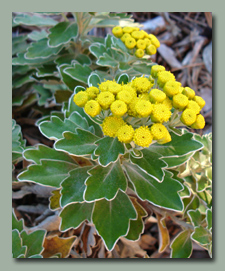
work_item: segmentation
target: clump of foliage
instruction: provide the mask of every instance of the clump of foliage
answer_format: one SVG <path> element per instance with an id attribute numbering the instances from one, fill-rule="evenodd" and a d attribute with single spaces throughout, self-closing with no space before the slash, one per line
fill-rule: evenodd
<path id="1" fill-rule="evenodd" d="M 82 224 L 91 223 L 102 240 L 107 250 L 111 252 L 121 237 L 134 241 L 139 239 L 144 229 L 144 220 L 148 215 L 149 209 L 157 217 L 161 239 L 159 251 L 163 252 L 170 245 L 172 258 L 189 258 L 192 253 L 192 243 L 196 242 L 212 254 L 212 134 L 202 136 L 191 132 L 188 128 L 203 129 L 205 124 L 204 118 L 200 113 L 206 102 L 188 87 L 183 87 L 171 72 L 151 61 L 150 55 L 155 54 L 160 44 L 156 37 L 141 30 L 131 17 L 124 13 L 76 13 L 57 13 L 13 14 L 13 28 L 24 26 L 34 26 L 39 30 L 13 35 L 13 85 L 13 96 L 14 118 L 12 122 L 13 143 L 12 148 L 13 157 L 12 161 L 14 173 L 16 164 L 22 160 L 32 163 L 16 176 L 14 181 L 35 183 L 53 189 L 54 208 L 50 203 L 50 208 L 58 213 L 61 220 L 59 231 L 64 232 L 72 228 L 76 229 Z M 49 241 L 44 230 L 37 230 L 30 234 L 26 233 L 23 222 L 17 220 L 13 211 L 13 258 L 50 257 L 46 250 Z M 16 122 L 16 113 L 30 109 L 33 116 L 41 115 L 35 124 L 43 136 L 54 142 L 52 147 L 41 144 L 27 146 L 20 127 Z M 168 231 L 164 222 L 168 216 L 182 229 L 174 239 L 170 240 Z M 111 27 L 113 35 L 108 34 L 103 38 L 90 35 L 90 30 L 97 27 Z M 75 236 L 65 241 L 69 250 L 74 243 Z M 61 257 L 67 257 L 65 253 L 61 253 Z M 38 239 L 38 244 L 32 241 Z"/>

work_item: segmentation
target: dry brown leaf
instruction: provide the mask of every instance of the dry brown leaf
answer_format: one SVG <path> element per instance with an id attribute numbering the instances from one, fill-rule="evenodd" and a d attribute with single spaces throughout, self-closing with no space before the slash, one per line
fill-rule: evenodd
<path id="1" fill-rule="evenodd" d="M 96 233 L 95 228 L 94 226 L 90 226 L 86 225 L 83 229 L 80 236 L 81 236 L 80 239 L 81 243 L 80 246 L 86 254 L 88 256 L 90 256 L 92 253 L 92 247 L 96 245 L 95 234 Z"/>
<path id="2" fill-rule="evenodd" d="M 159 247 L 158 251 L 161 253 L 162 252 L 166 249 L 170 242 L 170 238 L 169 233 L 166 226 L 165 219 L 160 215 L 156 213 L 156 216 L 158 221 L 159 237 Z"/>
<path id="3" fill-rule="evenodd" d="M 161 44 L 159 48 L 157 49 L 159 53 L 165 60 L 170 66 L 172 68 L 182 68 L 182 65 L 181 64 L 177 59 L 175 55 L 175 53 L 171 48 L 164 44 Z"/>
<path id="4" fill-rule="evenodd" d="M 146 254 L 146 251 L 141 248 L 139 242 L 140 241 L 132 241 L 127 239 L 123 237 L 121 237 L 120 240 L 123 244 L 123 248 L 122 246 L 120 256 L 122 258 L 133 258 L 138 256 L 143 258 Z"/>
<path id="5" fill-rule="evenodd" d="M 61 238 L 56 235 L 50 238 L 46 238 L 43 245 L 44 249 L 44 250 L 42 253 L 43 258 L 49 258 L 57 254 L 61 254 L 61 258 L 66 258 L 69 256 L 70 252 L 71 249 L 76 238 L 75 236 L 73 237 L 65 238 Z"/>
<path id="6" fill-rule="evenodd" d="M 142 235 L 139 241 L 139 244 L 142 249 L 147 250 L 151 248 L 156 244 L 157 240 L 156 238 L 149 234 L 145 234 L 143 235 Z"/>

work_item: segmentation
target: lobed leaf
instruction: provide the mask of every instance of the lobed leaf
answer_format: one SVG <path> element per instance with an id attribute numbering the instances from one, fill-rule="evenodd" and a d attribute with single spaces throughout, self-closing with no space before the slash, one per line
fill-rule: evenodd
<path id="1" fill-rule="evenodd" d="M 118 66 L 119 62 L 117 61 L 112 57 L 108 54 L 107 53 L 103 53 L 103 55 L 99 57 L 99 58 L 96 63 L 97 64 L 101 66 L 113 67 L 114 68 Z"/>
<path id="2" fill-rule="evenodd" d="M 12 230 L 12 256 L 13 258 L 17 258 L 24 257 L 26 252 L 27 247 L 25 246 L 23 246 L 22 239 L 20 236 L 19 231 L 17 229 L 13 229 L 15 230 Z"/>
<path id="3" fill-rule="evenodd" d="M 22 13 L 24 14 L 19 14 L 14 17 L 14 20 L 13 18 L 14 23 L 19 24 L 34 26 L 51 26 L 57 24 L 57 21 L 48 16 L 42 16 L 39 14 L 31 13 L 33 14 L 26 14 Z"/>
<path id="4" fill-rule="evenodd" d="M 138 196 L 142 200 L 147 200 L 154 205 L 165 208 L 179 211 L 183 211 L 183 204 L 179 195 L 178 192 L 184 188 L 180 183 L 175 180 L 171 178 L 171 172 L 165 171 L 164 181 L 160 183 L 140 169 L 137 165 L 128 163 L 129 162 L 124 162 L 123 165 L 124 167 L 130 182 L 134 185 L 135 190 Z"/>
<path id="5" fill-rule="evenodd" d="M 201 226 L 197 226 L 196 228 L 195 226 L 195 231 L 191 234 L 191 238 L 195 241 L 201 245 L 206 246 L 204 245 L 208 245 L 211 241 L 212 237 L 210 232 L 205 228 Z"/>
<path id="6" fill-rule="evenodd" d="M 137 215 L 132 203 L 126 194 L 121 191 L 119 191 L 116 197 L 110 201 L 103 199 L 95 202 L 95 204 L 92 219 L 98 233 L 103 239 L 107 249 L 111 251 L 114 247 L 118 239 L 122 236 L 126 235 L 129 229 L 129 223 L 130 219 L 136 219 Z"/>
<path id="7" fill-rule="evenodd" d="M 188 258 L 191 256 L 192 252 L 192 242 L 190 236 L 190 232 L 189 230 L 185 230 L 177 235 L 175 239 L 173 241 L 171 245 L 171 250 L 172 248 L 171 254 L 171 258 Z"/>
<path id="8" fill-rule="evenodd" d="M 91 221 L 91 219 L 93 208 L 94 203 L 91 203 L 84 202 L 80 203 L 72 203 L 68 205 L 61 211 L 60 216 L 62 218 L 61 223 L 60 229 L 61 231 L 65 231 L 71 228 L 75 228 L 79 227 L 82 222 L 86 220 Z"/>
<path id="9" fill-rule="evenodd" d="M 87 84 L 88 80 L 88 78 L 91 72 L 92 72 L 91 68 L 86 65 L 82 65 L 78 63 L 75 63 L 74 67 L 67 67 L 64 69 L 64 73 L 68 75 L 72 78 L 80 82 Z"/>
<path id="10" fill-rule="evenodd" d="M 88 177 L 85 183 L 87 187 L 86 188 L 84 195 L 85 201 L 89 202 L 104 198 L 107 200 L 111 200 L 115 197 L 119 190 L 125 191 L 127 187 L 127 182 L 121 166 L 119 161 L 115 162 L 108 165 L 109 166 L 103 167 L 99 165 L 95 167 L 88 171 L 88 172 L 91 176 Z"/>
<path id="11" fill-rule="evenodd" d="M 94 152 L 95 155 L 98 156 L 98 161 L 100 165 L 105 166 L 106 166 L 112 162 L 118 161 L 117 160 L 119 156 L 124 154 L 125 152 L 124 144 L 119 141 L 117 137 L 113 138 L 111 137 L 105 136 L 94 143 L 98 146 L 97 147 Z"/>

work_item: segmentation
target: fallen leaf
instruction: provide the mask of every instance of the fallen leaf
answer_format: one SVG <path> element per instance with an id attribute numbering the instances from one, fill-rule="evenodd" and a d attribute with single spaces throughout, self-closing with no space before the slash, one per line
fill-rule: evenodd
<path id="1" fill-rule="evenodd" d="M 166 249 L 170 242 L 170 238 L 169 233 L 166 226 L 165 220 L 161 215 L 157 214 L 156 215 L 158 221 L 159 237 L 159 247 L 158 251 L 161 253 L 162 252 Z"/>
<path id="2" fill-rule="evenodd" d="M 43 258 L 49 258 L 57 254 L 61 254 L 61 258 L 66 258 L 69 256 L 70 252 L 71 249 L 76 238 L 74 235 L 74 237 L 66 238 L 61 238 L 56 235 L 50 238 L 46 238 L 44 242 L 44 250 L 42 253 Z"/>

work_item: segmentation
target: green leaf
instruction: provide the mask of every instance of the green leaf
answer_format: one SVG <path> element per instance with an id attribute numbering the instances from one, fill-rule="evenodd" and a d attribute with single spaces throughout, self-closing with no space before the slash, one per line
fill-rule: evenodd
<path id="1" fill-rule="evenodd" d="M 161 182 L 163 181 L 164 173 L 163 168 L 166 168 L 166 163 L 160 159 L 162 156 L 160 154 L 151 152 L 151 148 L 147 149 L 147 148 L 141 151 L 143 155 L 143 157 L 141 158 L 135 158 L 131 155 L 130 154 L 130 159 L 132 163 L 136 164 L 142 170 L 158 181 Z"/>
<path id="2" fill-rule="evenodd" d="M 61 104 L 68 101 L 72 93 L 70 90 L 56 90 L 54 94 L 54 95 L 56 102 L 56 103 Z"/>
<path id="3" fill-rule="evenodd" d="M 125 62 L 121 62 L 120 60 L 119 66 L 119 70 L 123 71 L 127 71 L 127 70 L 131 69 L 131 66 Z"/>
<path id="4" fill-rule="evenodd" d="M 109 163 L 114 162 L 117 160 L 120 154 L 124 154 L 125 152 L 124 144 L 119 141 L 117 137 L 114 138 L 106 136 L 107 137 L 104 137 L 95 142 L 96 146 L 97 144 L 98 146 L 95 150 L 94 154 L 97 156 L 98 156 L 98 162 L 101 164 L 99 165 L 107 166 Z"/>
<path id="5" fill-rule="evenodd" d="M 12 230 L 12 257 L 14 258 L 18 258 L 24 256 L 26 252 L 26 246 L 23 246 L 21 237 L 20 236 L 19 231 L 17 229 L 13 229 L 15 230 Z"/>
<path id="6" fill-rule="evenodd" d="M 19 24 L 25 25 L 38 26 L 52 26 L 58 23 L 58 22 L 51 18 L 52 17 L 46 16 L 42 16 L 39 14 L 31 13 L 33 14 L 20 14 L 18 15 L 13 19 L 14 23 Z"/>
<path id="7" fill-rule="evenodd" d="M 43 185 L 56 187 L 60 187 L 60 183 L 67 177 L 68 177 L 70 171 L 72 170 L 77 166 L 74 164 L 63 161 L 47 160 L 41 160 L 41 164 L 39 165 L 33 165 L 29 166 L 27 170 L 24 171 L 18 175 L 18 180 L 21 181 L 31 181 L 37 183 L 39 183 Z"/>
<path id="8" fill-rule="evenodd" d="M 190 153 L 196 151 L 200 150 L 203 146 L 201 143 L 193 139 L 193 134 L 188 132 L 180 136 L 176 135 L 176 134 L 171 132 L 171 136 L 172 140 L 168 143 L 161 145 L 156 143 L 151 145 L 151 151 L 158 153 L 165 157 L 185 155 Z"/>
<path id="9" fill-rule="evenodd" d="M 46 234 L 46 231 L 42 230 L 38 230 L 33 232 L 29 234 L 27 234 L 24 230 L 21 234 L 22 239 L 23 241 L 23 245 L 27 246 L 26 258 L 30 258 L 29 257 L 34 255 L 39 254 L 42 252 L 43 248 L 43 244 L 44 238 Z"/>
<path id="10" fill-rule="evenodd" d="M 183 186 L 175 180 L 171 178 L 172 173 L 165 171 L 164 181 L 160 183 L 140 169 L 137 165 L 126 162 L 123 163 L 127 174 L 130 181 L 134 186 L 138 197 L 142 200 L 147 200 L 153 204 L 157 206 L 162 207 L 169 209 L 181 211 L 183 210 L 183 204 L 179 196 L 178 191 L 182 190 Z"/>
<path id="11" fill-rule="evenodd" d="M 194 152 L 191 152 L 185 155 L 174 157 L 176 156 L 172 157 L 163 157 L 162 160 L 167 163 L 167 168 L 171 168 L 179 166 L 183 164 L 189 160 L 193 155 Z"/>
<path id="12" fill-rule="evenodd" d="M 75 59 L 77 61 L 82 65 L 91 65 L 91 60 L 87 55 L 83 54 L 79 54 Z"/>
<path id="13" fill-rule="evenodd" d="M 22 140 L 21 127 L 17 124 L 16 123 L 16 122 L 13 118 L 12 123 L 12 152 L 15 153 L 22 153 L 24 149 L 23 147 L 24 147 L 25 142 L 23 141 Z"/>
<path id="14" fill-rule="evenodd" d="M 83 65 L 83 66 L 77 63 L 75 63 L 74 67 L 68 67 L 64 69 L 64 73 L 68 75 L 72 78 L 80 82 L 87 84 L 88 80 L 88 78 L 91 72 L 92 72 L 91 68 L 86 65 Z"/>
<path id="15" fill-rule="evenodd" d="M 99 43 L 94 43 L 96 44 L 92 44 L 89 48 L 90 52 L 97 58 L 100 58 L 98 57 L 103 56 L 103 53 L 106 53 L 106 49 L 104 45 Z"/>
<path id="16" fill-rule="evenodd" d="M 112 36 L 111 38 L 112 42 L 112 46 L 111 47 L 115 49 L 119 50 L 124 53 L 128 53 L 128 50 L 124 43 L 121 41 L 122 40 Z"/>
<path id="17" fill-rule="evenodd" d="M 58 150 L 66 151 L 70 154 L 80 156 L 91 154 L 95 149 L 96 148 L 95 141 L 99 139 L 98 137 L 88 131 L 82 130 L 78 128 L 77 127 L 76 132 L 77 133 L 66 132 L 63 134 L 64 138 L 60 140 L 55 143 L 55 148 Z"/>
<path id="18" fill-rule="evenodd" d="M 99 76 L 97 76 L 99 75 L 93 72 L 88 78 L 88 84 L 89 88 L 91 86 L 98 87 L 99 84 L 101 84 L 101 80 Z"/>
<path id="19" fill-rule="evenodd" d="M 54 76 L 58 77 L 58 71 L 55 64 L 51 64 L 47 65 L 43 65 L 42 67 L 39 67 L 37 68 L 38 72 L 37 71 L 36 76 L 40 78 L 50 76 Z"/>
<path id="20" fill-rule="evenodd" d="M 113 58 L 106 53 L 103 53 L 103 56 L 100 56 L 96 63 L 97 64 L 101 66 L 113 67 L 114 68 L 118 66 L 119 62 L 118 62 Z"/>
<path id="21" fill-rule="evenodd" d="M 59 117 L 55 116 L 51 116 L 51 117 L 50 121 L 44 121 L 40 123 L 39 128 L 41 133 L 48 138 L 52 140 L 58 140 L 62 138 L 63 138 L 63 133 L 68 131 L 73 132 L 75 132 L 75 130 L 78 126 L 75 123 L 68 119 L 65 119 L 63 122 Z"/>
<path id="22" fill-rule="evenodd" d="M 28 38 L 34 41 L 38 41 L 39 40 L 47 37 L 48 36 L 48 32 L 44 29 L 40 30 L 42 31 L 37 31 L 35 30 L 28 34 Z"/>
<path id="23" fill-rule="evenodd" d="M 120 75 L 117 81 L 118 84 L 127 84 L 129 82 L 129 78 L 128 74 L 124 73 Z"/>
<path id="24" fill-rule="evenodd" d="M 201 226 L 197 226 L 199 227 L 195 227 L 195 231 L 191 234 L 191 238 L 195 241 L 201 245 L 206 245 L 210 243 L 212 238 L 211 239 L 211 234 L 208 230 Z"/>
<path id="25" fill-rule="evenodd" d="M 62 161 L 70 163 L 76 163 L 67 153 L 60 151 L 58 151 L 45 145 L 39 144 L 35 146 L 37 148 L 35 149 L 26 149 L 23 154 L 26 160 L 31 161 L 37 164 L 41 164 L 41 160 L 49 160 Z"/>
<path id="26" fill-rule="evenodd" d="M 83 202 L 84 200 L 83 195 L 86 187 L 85 182 L 89 175 L 87 171 L 91 169 L 93 167 L 89 166 L 85 166 L 87 167 L 83 167 L 77 168 L 73 170 L 69 173 L 69 177 L 66 178 L 61 185 L 62 186 L 61 195 L 62 193 L 61 202 L 61 206 L 63 207 L 68 204 L 75 202 Z"/>
<path id="27" fill-rule="evenodd" d="M 18 221 L 15 215 L 14 210 L 12 212 L 12 230 L 16 230 L 15 229 L 19 231 L 17 232 L 21 232 L 23 229 L 23 220 L 21 219 Z"/>
<path id="28" fill-rule="evenodd" d="M 39 65 L 50 62 L 56 58 L 55 54 L 53 57 L 52 55 L 46 58 L 43 58 L 39 57 L 41 58 L 30 59 L 26 58 L 24 53 L 19 53 L 17 56 L 12 59 L 12 65 L 32 65 L 34 66 Z"/>
<path id="29" fill-rule="evenodd" d="M 123 191 L 125 191 L 127 187 L 127 182 L 119 161 L 116 162 L 111 164 L 105 167 L 103 167 L 99 165 L 88 171 L 88 172 L 91 176 L 88 177 L 85 183 L 87 187 L 86 188 L 85 192 L 84 197 L 86 201 L 95 201 L 95 200 L 104 198 L 108 200 L 110 200 L 115 197 L 115 196 L 118 192 L 119 189 Z"/>
<path id="30" fill-rule="evenodd" d="M 151 73 L 151 67 L 153 66 L 145 63 L 141 63 L 139 64 L 133 64 L 132 68 L 136 71 L 140 72 L 142 74 L 146 75 L 150 75 Z"/>
<path id="31" fill-rule="evenodd" d="M 70 68 L 71 68 L 71 65 L 67 64 L 60 64 L 62 65 L 58 66 L 58 69 L 61 76 L 61 79 L 66 86 L 71 90 L 74 91 L 74 88 L 79 84 L 81 83 L 79 82 L 66 73 L 65 74 L 65 69 Z"/>
<path id="32" fill-rule="evenodd" d="M 185 230 L 177 235 L 175 239 L 173 241 L 171 245 L 171 250 L 172 248 L 171 254 L 171 258 L 188 258 L 191 256 L 192 252 L 192 242 L 190 236 L 190 232 L 187 230 Z"/>
<path id="33" fill-rule="evenodd" d="M 78 26 L 76 22 L 70 23 L 72 22 L 65 22 L 65 21 L 57 24 L 53 27 L 49 29 L 50 33 L 48 36 L 49 40 L 49 46 L 52 47 L 57 47 L 63 44 L 64 44 L 68 43 L 71 39 L 75 39 L 78 35 Z"/>
<path id="34" fill-rule="evenodd" d="M 202 220 L 202 216 L 199 210 L 198 209 L 196 210 L 190 210 L 187 212 L 189 216 L 194 227 L 199 226 L 201 224 Z"/>
<path id="35" fill-rule="evenodd" d="M 212 227 L 212 210 L 208 209 L 207 210 L 206 214 L 207 224 L 208 226 L 206 227 L 210 230 Z"/>
<path id="36" fill-rule="evenodd" d="M 139 239 L 140 238 L 140 234 L 142 234 L 144 230 L 144 226 L 143 217 L 147 216 L 148 214 L 145 210 L 137 201 L 137 199 L 130 197 L 132 198 L 130 198 L 136 211 L 138 215 L 137 219 L 135 220 L 130 220 L 130 225 L 128 234 L 124 237 L 127 239 L 132 240 L 134 241 Z"/>
<path id="37" fill-rule="evenodd" d="M 75 228 L 79 227 L 81 223 L 85 220 L 89 220 L 87 221 L 91 222 L 91 217 L 94 203 L 89 203 L 83 202 L 81 203 L 73 203 L 68 205 L 61 211 L 60 216 L 62 219 L 62 220 L 60 228 L 61 231 L 65 231 L 71 228 Z"/>
<path id="38" fill-rule="evenodd" d="M 38 105 L 40 105 L 41 106 L 46 104 L 48 102 L 46 101 L 52 98 L 52 94 L 50 90 L 45 88 L 41 85 L 35 85 L 34 88 L 35 92 L 39 94 L 40 96 L 38 100 Z"/>
<path id="39" fill-rule="evenodd" d="M 103 239 L 107 248 L 110 252 L 114 247 L 118 239 L 122 236 L 126 235 L 129 229 L 129 219 L 136 219 L 137 215 L 135 210 L 130 200 L 126 194 L 120 191 L 119 191 L 117 195 L 113 200 L 109 201 L 103 199 L 95 202 L 95 204 L 92 219 L 98 233 Z"/>
<path id="40" fill-rule="evenodd" d="M 27 53 L 25 54 L 25 58 L 30 59 L 37 59 L 41 58 L 45 59 L 48 58 L 53 55 L 57 55 L 63 47 L 63 45 L 61 45 L 57 47 L 49 47 L 48 45 L 48 41 L 47 37 L 32 43 L 28 49 L 27 48 Z"/>

